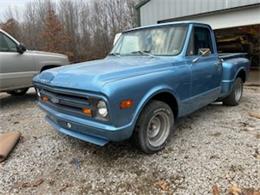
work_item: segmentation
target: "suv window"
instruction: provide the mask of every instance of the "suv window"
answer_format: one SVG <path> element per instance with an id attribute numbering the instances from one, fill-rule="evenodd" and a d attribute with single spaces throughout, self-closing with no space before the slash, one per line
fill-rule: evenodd
<path id="1" fill-rule="evenodd" d="M 188 52 L 188 56 L 199 55 L 199 51 L 200 49 L 209 48 L 211 52 L 211 53 L 215 53 L 214 52 L 212 44 L 212 41 L 210 32 L 208 28 L 200 27 L 194 27 L 192 34 L 192 36 L 190 40 Z"/>
<path id="2" fill-rule="evenodd" d="M 0 33 L 0 51 L 5 52 L 16 52 L 17 50 L 16 45 L 17 44 L 13 41 L 8 37 L 2 33 Z"/>

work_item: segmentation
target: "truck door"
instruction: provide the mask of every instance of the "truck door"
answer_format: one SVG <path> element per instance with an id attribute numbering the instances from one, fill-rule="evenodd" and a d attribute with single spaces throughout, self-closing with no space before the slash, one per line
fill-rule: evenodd
<path id="1" fill-rule="evenodd" d="M 190 60 L 192 72 L 192 82 L 191 93 L 192 97 L 196 99 L 196 104 L 201 107 L 210 103 L 218 98 L 220 93 L 220 85 L 222 77 L 222 65 L 218 57 L 215 44 L 213 45 L 214 36 L 210 28 L 202 26 L 194 26 L 190 42 L 187 56 L 188 55 Z M 205 51 L 208 51 L 206 55 Z"/>
<path id="2" fill-rule="evenodd" d="M 6 35 L 4 33 L 0 32 L 0 90 L 16 89 L 22 87 L 27 87 L 31 86 L 32 82 L 32 78 L 35 72 L 35 68 L 33 60 L 33 57 L 26 52 L 22 54 L 21 54 L 17 52 L 17 43 L 16 43 L 10 38 Z"/>

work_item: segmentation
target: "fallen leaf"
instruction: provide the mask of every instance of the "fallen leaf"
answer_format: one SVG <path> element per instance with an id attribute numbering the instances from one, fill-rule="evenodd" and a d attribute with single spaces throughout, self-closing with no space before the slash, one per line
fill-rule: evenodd
<path id="1" fill-rule="evenodd" d="M 30 183 L 26 182 L 22 183 L 21 186 L 22 188 L 26 188 L 31 187 Z"/>
<path id="2" fill-rule="evenodd" d="M 251 112 L 250 111 L 249 116 L 259 119 L 260 119 L 260 114 L 258 113 Z"/>
<path id="3" fill-rule="evenodd" d="M 37 187 L 43 183 L 45 181 L 43 180 L 45 179 L 41 178 L 37 180 L 32 182 L 25 182 L 21 184 L 17 184 L 17 187 L 27 188 L 32 187 Z"/>
<path id="4" fill-rule="evenodd" d="M 154 186 L 157 188 L 159 188 L 164 191 L 169 191 L 170 185 L 167 181 L 164 180 L 160 180 L 156 182 L 155 181 Z"/>
<path id="5" fill-rule="evenodd" d="M 235 184 L 233 184 L 233 185 L 229 187 L 228 192 L 229 195 L 241 195 L 241 191 L 242 192 L 240 188 Z"/>
<path id="6" fill-rule="evenodd" d="M 212 188 L 212 194 L 215 195 L 220 195 L 219 188 L 217 185 L 214 185 Z"/>
<path id="7" fill-rule="evenodd" d="M 246 188 L 241 191 L 243 191 L 243 195 L 260 195 L 260 191 L 256 191 L 254 188 Z"/>
<path id="8" fill-rule="evenodd" d="M 258 150 L 259 149 L 255 149 L 255 153 L 253 155 L 256 159 L 260 159 L 260 154 Z"/>
<path id="9" fill-rule="evenodd" d="M 43 183 L 44 181 L 44 179 L 42 178 L 40 179 L 39 179 L 36 181 L 32 183 L 32 187 L 37 187 Z"/>

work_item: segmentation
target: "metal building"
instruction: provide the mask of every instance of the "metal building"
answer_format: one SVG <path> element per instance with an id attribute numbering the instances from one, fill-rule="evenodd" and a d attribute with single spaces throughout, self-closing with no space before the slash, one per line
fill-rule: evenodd
<path id="1" fill-rule="evenodd" d="M 254 69 L 260 69 L 260 4 L 260 0 L 142 0 L 136 7 L 138 12 L 139 24 L 141 26 L 159 23 L 184 20 L 195 20 L 210 24 L 215 31 L 217 36 L 218 45 L 221 52 L 246 52 L 252 63 Z"/>
<path id="2" fill-rule="evenodd" d="M 211 24 L 212 27 L 216 29 L 237 26 L 256 24 L 260 24 L 260 0 L 145 0 L 140 3 L 137 7 L 139 11 L 140 21 L 140 25 L 146 25 L 163 22 L 169 21 L 184 20 L 197 20 L 205 22 Z"/>

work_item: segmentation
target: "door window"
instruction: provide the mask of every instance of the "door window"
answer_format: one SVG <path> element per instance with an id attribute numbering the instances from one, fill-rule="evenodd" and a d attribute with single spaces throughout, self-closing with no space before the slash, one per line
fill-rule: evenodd
<path id="1" fill-rule="evenodd" d="M 202 49 L 209 48 L 211 53 L 215 53 L 214 52 L 212 44 L 212 41 L 210 32 L 208 28 L 200 27 L 194 27 L 190 41 L 189 45 L 188 54 L 190 56 L 196 55 L 200 55 L 199 52 Z"/>
<path id="2" fill-rule="evenodd" d="M 5 52 L 17 52 L 16 43 L 13 41 L 8 37 L 2 33 L 0 33 L 0 51 Z"/>

